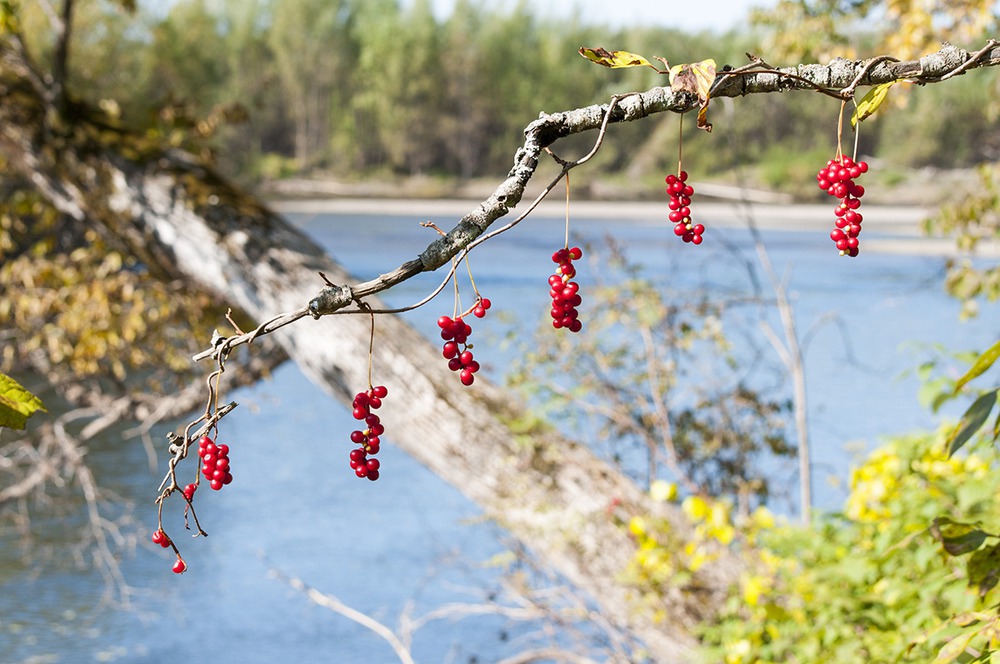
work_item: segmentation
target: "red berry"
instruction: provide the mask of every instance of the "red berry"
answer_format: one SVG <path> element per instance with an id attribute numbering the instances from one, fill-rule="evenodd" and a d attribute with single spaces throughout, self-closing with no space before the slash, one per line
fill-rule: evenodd
<path id="1" fill-rule="evenodd" d="M 172 567 L 172 571 L 176 574 L 181 574 L 185 572 L 187 568 L 186 563 L 181 559 L 179 557 Z"/>
<path id="2" fill-rule="evenodd" d="M 190 502 L 194 495 L 197 488 L 197 484 L 191 483 L 185 486 L 182 492 L 186 499 Z"/>

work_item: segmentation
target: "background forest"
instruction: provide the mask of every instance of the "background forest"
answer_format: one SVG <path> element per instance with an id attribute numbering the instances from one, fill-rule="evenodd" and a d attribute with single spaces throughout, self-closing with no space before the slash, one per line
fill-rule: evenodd
<path id="1" fill-rule="evenodd" d="M 125 125 L 154 129 L 181 143 L 192 125 L 208 139 L 223 171 L 247 184 L 291 176 L 318 176 L 349 182 L 378 179 L 388 185 L 377 192 L 389 196 L 405 176 L 424 176 L 423 185 L 406 193 L 442 194 L 442 179 L 490 178 L 505 172 L 526 124 L 540 111 L 552 112 L 663 83 L 664 77 L 644 68 L 605 72 L 576 55 L 581 45 L 621 48 L 682 63 L 710 57 L 739 67 L 751 51 L 779 67 L 830 55 L 822 39 L 775 44 L 766 25 L 727 34 L 682 32 L 654 26 L 612 30 L 577 16 L 566 22 L 538 18 L 530 3 L 498 9 L 491 3 L 460 0 L 448 17 L 437 18 L 426 0 L 403 4 L 392 0 L 180 0 L 166 4 L 141 3 L 135 17 L 98 2 L 80 5 L 70 86 L 92 104 L 111 103 Z M 685 164 L 701 178 L 790 191 L 812 199 L 823 195 L 810 185 L 816 163 L 828 158 L 836 111 L 821 95 L 754 95 L 713 115 L 717 135 L 690 135 Z M 861 135 L 861 154 L 877 155 L 879 183 L 897 184 L 918 168 L 964 168 L 1000 158 L 1000 118 L 995 71 L 922 90 L 920 95 L 899 94 L 890 121 L 868 123 Z M 602 190 L 658 198 L 662 174 L 675 162 L 677 135 L 674 118 L 666 117 L 616 129 L 615 141 L 600 152 L 596 168 L 580 172 L 579 195 L 599 172 Z M 862 25 L 836 54 L 865 58 L 883 53 L 876 32 L 867 36 Z M 25 29 L 44 30 L 45 17 L 29 10 Z M 909 201 L 923 194 L 915 188 L 903 194 Z"/>

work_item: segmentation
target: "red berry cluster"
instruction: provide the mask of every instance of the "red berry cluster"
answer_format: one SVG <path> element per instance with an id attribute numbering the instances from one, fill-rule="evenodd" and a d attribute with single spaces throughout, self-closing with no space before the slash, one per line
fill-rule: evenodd
<path id="1" fill-rule="evenodd" d="M 552 262 L 559 264 L 554 273 L 548 279 L 550 287 L 549 293 L 552 300 L 552 308 L 550 313 L 553 320 L 552 324 L 555 329 L 564 328 L 576 333 L 582 329 L 582 322 L 578 319 L 579 313 L 577 308 L 582 302 L 578 283 L 572 280 L 577 273 L 572 261 L 582 258 L 582 250 L 578 247 L 560 249 L 552 254 Z"/>
<path id="2" fill-rule="evenodd" d="M 693 224 L 690 209 L 691 197 L 694 192 L 693 186 L 686 184 L 688 176 L 686 171 L 681 170 L 677 175 L 671 174 L 665 177 L 665 181 L 667 185 L 666 190 L 670 198 L 668 205 L 670 212 L 668 216 L 669 220 L 675 223 L 674 230 L 675 235 L 680 236 L 685 243 L 701 244 L 703 240 L 704 224 Z"/>
<path id="3" fill-rule="evenodd" d="M 465 322 L 461 315 L 454 318 L 447 316 L 441 316 L 438 320 L 438 325 L 441 329 L 441 337 L 445 342 L 442 349 L 442 354 L 448 361 L 449 370 L 460 372 L 460 379 L 463 385 L 468 386 L 472 385 L 475 378 L 474 374 L 479 371 L 480 365 L 474 358 L 468 339 L 472 332 L 471 326 Z M 481 318 L 486 315 L 486 311 L 491 305 L 490 300 L 484 298 L 479 300 L 473 310 L 475 316 Z"/>
<path id="4" fill-rule="evenodd" d="M 818 186 L 830 195 L 840 199 L 840 203 L 835 211 L 836 219 L 836 227 L 830 234 L 831 240 L 834 241 L 841 255 L 857 256 L 859 252 L 859 242 L 858 237 L 861 231 L 862 215 L 858 212 L 861 202 L 861 198 L 865 192 L 864 187 L 853 181 L 868 170 L 868 165 L 865 161 L 856 162 L 850 157 L 843 155 L 837 159 L 829 160 L 826 167 L 819 170 L 817 177 Z"/>
<path id="5" fill-rule="evenodd" d="M 369 454 L 373 456 L 379 452 L 380 446 L 380 437 L 384 432 L 384 427 L 380 422 L 380 418 L 370 411 L 380 408 L 382 401 L 387 395 L 387 387 L 379 385 L 358 393 L 353 402 L 353 415 L 355 419 L 364 421 L 366 426 L 364 430 L 353 430 L 350 436 L 351 441 L 360 446 L 350 452 L 350 466 L 359 478 L 366 478 L 372 481 L 378 480 L 379 474 L 380 462 L 373 458 L 367 458 Z"/>
<path id="6" fill-rule="evenodd" d="M 231 472 L 229 456 L 229 446 L 224 444 L 216 445 L 210 437 L 204 435 L 199 441 L 199 455 L 203 463 L 201 471 L 206 480 L 208 480 L 212 489 L 218 491 L 225 485 L 230 484 L 233 478 Z M 185 496 L 188 496 L 188 489 L 191 488 L 190 494 L 193 495 L 194 491 L 191 484 L 184 488 Z"/>

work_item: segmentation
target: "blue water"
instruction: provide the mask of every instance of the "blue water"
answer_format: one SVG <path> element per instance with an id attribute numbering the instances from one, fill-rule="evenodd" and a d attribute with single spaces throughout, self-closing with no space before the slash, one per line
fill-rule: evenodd
<path id="1" fill-rule="evenodd" d="M 143 548 L 122 558 L 123 574 L 137 590 L 131 611 L 92 608 L 103 582 L 92 572 L 49 570 L 33 578 L 18 568 L 11 534 L 0 533 L 0 662 L 156 662 L 179 661 L 270 662 L 276 661 L 397 662 L 386 643 L 348 620 L 316 605 L 268 574 L 272 566 L 394 627 L 410 601 L 414 616 L 454 601 L 478 602 L 497 582 L 497 571 L 483 563 L 507 548 L 502 531 L 479 520 L 479 510 L 449 485 L 388 444 L 379 455 L 388 471 L 375 483 L 357 480 L 346 471 L 343 444 L 354 423 L 349 414 L 288 364 L 267 381 L 228 395 L 242 404 L 224 428 L 236 481 L 203 502 L 199 514 L 210 538 L 183 544 L 191 570 L 179 578 L 168 571 L 172 560 L 160 549 Z M 993 309 L 972 323 L 957 323 L 958 306 L 941 292 L 942 258 L 867 254 L 853 261 L 835 256 L 828 239 L 808 233 L 767 231 L 764 235 L 774 265 L 788 275 L 801 333 L 811 335 L 806 351 L 816 503 L 836 509 L 845 493 L 827 478 L 844 482 L 856 451 L 876 444 L 879 436 L 933 426 L 936 420 L 917 403 L 918 380 L 904 372 L 932 355 L 935 343 L 951 349 L 981 348 L 995 340 L 1000 325 Z M 708 286 L 721 294 L 747 293 L 749 282 L 729 244 L 754 259 L 746 230 L 711 227 L 701 247 L 684 246 L 662 227 L 646 223 L 574 218 L 574 234 L 595 243 L 611 231 L 652 279 L 675 286 Z M 475 325 L 478 339 L 500 338 L 510 327 L 497 313 L 504 310 L 532 331 L 546 307 L 549 254 L 562 243 L 562 220 L 530 217 L 522 226 L 480 247 L 472 255 L 476 284 L 495 304 L 490 316 Z M 293 217 L 359 279 L 369 279 L 413 257 L 433 237 L 412 218 L 357 215 Z M 520 651 L 534 625 L 517 625 L 489 616 L 431 623 L 414 635 L 413 652 L 421 662 L 493 661 Z M 152 497 L 159 478 L 145 473 L 145 454 L 137 441 L 96 441 L 93 454 L 114 460 L 119 490 L 138 503 L 143 524 L 156 523 Z M 426 274 L 396 289 L 385 298 L 395 305 L 419 300 L 441 277 Z M 407 317 L 430 336 L 438 314 L 451 312 L 446 294 L 429 308 Z M 475 353 L 497 380 L 508 351 L 482 343 Z M 793 464 L 777 468 L 778 480 L 794 485 Z M 809 328 L 835 311 L 843 324 Z M 431 218 L 447 229 L 453 218 Z M 791 511 L 794 495 L 783 497 Z"/>

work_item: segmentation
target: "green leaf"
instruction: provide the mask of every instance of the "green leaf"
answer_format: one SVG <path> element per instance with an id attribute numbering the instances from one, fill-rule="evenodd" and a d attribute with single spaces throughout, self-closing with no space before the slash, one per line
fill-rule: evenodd
<path id="1" fill-rule="evenodd" d="M 955 429 L 948 440 L 948 455 L 952 455 L 962 447 L 985 423 L 997 399 L 1000 387 L 980 396 L 963 415 Z"/>
<path id="2" fill-rule="evenodd" d="M 6 427 L 23 430 L 26 426 L 27 418 L 39 410 L 45 411 L 41 401 L 34 395 L 28 391 L 16 381 L 0 371 L 0 427 Z"/>
<path id="3" fill-rule="evenodd" d="M 967 564 L 967 573 L 969 585 L 978 587 L 980 597 L 984 597 L 1000 580 L 1000 544 L 996 544 L 974 552 L 970 557 Z"/>
<path id="4" fill-rule="evenodd" d="M 952 662 L 964 654 L 969 644 L 978 632 L 970 630 L 961 633 L 944 644 L 939 651 L 934 661 L 936 663 L 941 663 Z"/>
<path id="5" fill-rule="evenodd" d="M 872 87 L 857 105 L 856 109 L 851 119 L 851 124 L 854 128 L 859 121 L 863 121 L 875 113 L 887 97 L 889 89 L 898 81 L 892 81 Z"/>
<path id="6" fill-rule="evenodd" d="M 647 66 L 660 71 L 643 57 L 629 52 L 621 50 L 609 51 L 601 47 L 593 48 L 585 47 L 581 47 L 578 52 L 584 57 L 591 61 L 603 66 L 611 68 L 620 68 L 640 66 Z"/>
<path id="7" fill-rule="evenodd" d="M 989 535 L 974 525 L 965 523 L 955 522 L 946 517 L 936 517 L 933 522 L 930 529 L 931 534 L 940 542 L 948 553 L 953 556 L 960 556 L 978 549 Z"/>
<path id="8" fill-rule="evenodd" d="M 957 381 L 954 388 L 956 393 L 966 384 L 989 369 L 1000 356 L 1000 339 L 995 344 L 980 355 L 968 372 Z"/>

